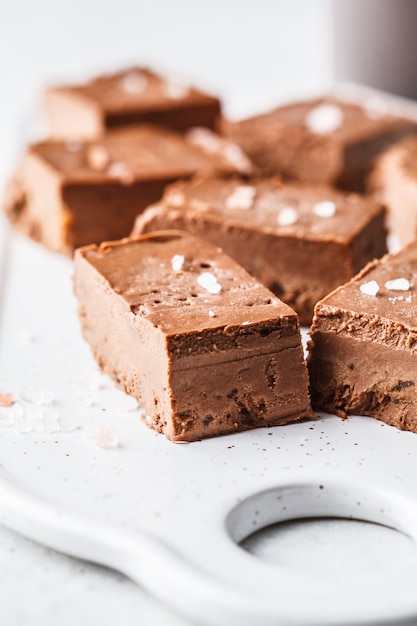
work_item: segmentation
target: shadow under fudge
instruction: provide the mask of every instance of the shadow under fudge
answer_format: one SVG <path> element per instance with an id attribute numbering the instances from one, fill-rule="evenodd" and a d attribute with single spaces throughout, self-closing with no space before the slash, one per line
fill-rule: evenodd
<path id="1" fill-rule="evenodd" d="M 75 255 L 74 289 L 78 300 L 82 330 L 100 367 L 125 391 L 135 396 L 144 407 L 147 424 L 173 441 L 190 441 L 262 426 L 277 425 L 312 416 L 308 388 L 308 377 L 302 348 L 298 317 L 295 312 L 277 298 L 216 247 L 187 233 L 166 231 L 132 239 L 78 249 Z"/>

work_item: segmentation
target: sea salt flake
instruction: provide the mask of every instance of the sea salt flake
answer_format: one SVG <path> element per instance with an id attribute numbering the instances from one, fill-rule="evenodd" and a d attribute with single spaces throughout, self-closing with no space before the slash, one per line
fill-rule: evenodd
<path id="1" fill-rule="evenodd" d="M 105 171 L 108 167 L 110 163 L 110 155 L 106 148 L 103 146 L 95 144 L 90 146 L 89 147 L 86 154 L 86 157 L 88 165 L 93 171 L 101 172 Z"/>
<path id="2" fill-rule="evenodd" d="M 23 409 L 16 418 L 16 427 L 19 432 L 55 433 L 60 431 L 59 418 L 61 417 L 61 413 L 56 407 L 36 405 L 28 403 L 24 403 L 22 406 Z"/>
<path id="3" fill-rule="evenodd" d="M 104 449 L 108 449 L 117 448 L 119 444 L 117 434 L 105 426 L 101 425 L 98 430 L 96 436 L 96 442 L 99 447 Z"/>
<path id="4" fill-rule="evenodd" d="M 372 296 L 376 296 L 380 288 L 378 284 L 375 280 L 372 280 L 366 283 L 365 283 L 360 286 L 360 291 L 366 295 Z"/>
<path id="5" fill-rule="evenodd" d="M 316 216 L 324 218 L 330 218 L 334 216 L 336 212 L 336 207 L 334 202 L 330 201 L 321 201 L 323 202 L 316 203 L 313 207 L 313 212 Z"/>
<path id="6" fill-rule="evenodd" d="M 236 187 L 226 200 L 225 205 L 227 209 L 248 210 L 252 208 L 254 199 L 256 194 L 256 189 L 253 187 L 245 185 L 241 185 Z"/>
<path id="7" fill-rule="evenodd" d="M 319 134 L 328 134 L 336 130 L 341 127 L 344 121 L 344 115 L 342 110 L 339 106 L 332 104 L 327 104 L 325 103 L 313 108 L 307 115 L 305 119 L 305 123 L 308 129 L 313 132 Z"/>
<path id="8" fill-rule="evenodd" d="M 202 272 L 197 279 L 198 284 L 211 294 L 218 294 L 222 290 L 222 286 L 217 280 L 216 276 L 210 272 Z"/>
<path id="9" fill-rule="evenodd" d="M 189 94 L 190 90 L 189 86 L 182 85 L 178 83 L 169 81 L 171 82 L 166 82 L 163 86 L 163 90 L 166 96 L 172 99 L 180 99 L 185 97 Z"/>
<path id="10" fill-rule="evenodd" d="M 124 92 L 131 94 L 139 94 L 144 92 L 147 88 L 148 84 L 148 80 L 145 74 L 137 71 L 133 71 L 128 73 L 122 78 L 121 83 L 121 87 Z"/>
<path id="11" fill-rule="evenodd" d="M 209 317 L 213 318 L 217 315 L 215 315 L 214 311 L 210 310 L 208 312 Z"/>
<path id="12" fill-rule="evenodd" d="M 179 191 L 174 190 L 174 191 L 168 193 L 167 197 L 166 198 L 169 204 L 174 207 L 179 207 L 183 205 L 185 201 L 185 197 L 183 193 Z"/>
<path id="13" fill-rule="evenodd" d="M 295 224 L 298 220 L 298 214 L 296 210 L 292 207 L 286 207 L 281 209 L 277 217 L 277 221 L 279 225 L 284 226 L 289 226 Z"/>
<path id="14" fill-rule="evenodd" d="M 403 301 L 405 300 L 404 296 L 397 296 L 395 297 L 389 297 L 388 299 L 391 303 L 395 304 L 398 301 Z"/>
<path id="15" fill-rule="evenodd" d="M 243 151 L 238 145 L 231 143 L 227 142 L 222 149 L 222 153 L 228 162 L 235 166 L 239 171 L 244 172 L 252 172 L 252 165 L 249 159 Z"/>
<path id="16" fill-rule="evenodd" d="M 13 394 L 11 393 L 0 393 L 0 407 L 8 407 L 12 406 L 13 402 Z"/>
<path id="17" fill-rule="evenodd" d="M 184 255 L 176 254 L 171 258 L 171 265 L 173 270 L 177 272 L 181 271 L 182 268 L 184 264 L 185 259 Z"/>
<path id="18" fill-rule="evenodd" d="M 131 184 L 134 180 L 134 176 L 128 166 L 124 163 L 119 161 L 114 161 L 116 162 L 111 163 L 107 169 L 107 173 L 112 177 L 118 178 L 125 184 Z"/>
<path id="19" fill-rule="evenodd" d="M 211 154 L 216 152 L 221 149 L 222 143 L 219 137 L 212 131 L 208 129 L 201 127 L 192 127 L 186 134 L 186 140 L 192 145 L 197 146 L 207 153 Z"/>
<path id="20" fill-rule="evenodd" d="M 408 291 L 410 288 L 410 284 L 408 280 L 404 278 L 399 278 L 391 280 L 385 282 L 385 287 L 387 290 L 400 291 Z"/>

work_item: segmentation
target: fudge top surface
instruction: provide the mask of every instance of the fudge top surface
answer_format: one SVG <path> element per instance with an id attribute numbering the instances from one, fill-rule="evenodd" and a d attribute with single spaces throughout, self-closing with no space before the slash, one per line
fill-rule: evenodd
<path id="1" fill-rule="evenodd" d="M 148 209 L 143 216 L 144 223 L 155 211 L 164 210 L 171 211 L 174 217 L 176 212 L 183 212 L 184 216 L 197 217 L 248 228 L 279 236 L 293 237 L 319 241 L 335 241 L 344 243 L 348 242 L 367 225 L 372 218 L 384 211 L 379 204 L 358 194 L 343 192 L 324 185 L 320 186 L 297 183 L 283 183 L 277 179 L 254 181 L 248 183 L 233 179 L 228 180 L 217 178 L 173 184 L 166 191 L 161 202 Z"/>
<path id="2" fill-rule="evenodd" d="M 377 323 L 380 318 L 386 319 L 398 326 L 414 330 L 417 329 L 417 242 L 413 242 L 396 254 L 386 255 L 380 260 L 371 262 L 355 277 L 345 285 L 338 288 L 326 297 L 317 305 L 316 309 L 320 316 L 326 316 L 327 312 L 332 313 L 345 312 L 352 317 L 359 317 L 364 316 L 373 323 Z"/>
<path id="3" fill-rule="evenodd" d="M 276 327 L 282 325 L 298 329 L 297 313 L 277 298 L 218 248 L 187 233 L 179 231 L 161 231 L 149 235 L 96 245 L 87 246 L 76 251 L 76 256 L 84 258 L 98 273 L 111 289 L 122 298 L 134 315 L 143 317 L 167 334 L 180 334 L 208 329 L 242 326 L 250 332 L 251 325 L 266 322 Z"/>
<path id="4" fill-rule="evenodd" d="M 199 90 L 161 76 L 145 68 L 133 67 L 119 72 L 100 76 L 82 85 L 52 87 L 49 91 L 56 91 L 85 98 L 95 103 L 107 114 L 135 111 L 160 110 L 183 106 L 194 106 L 219 103 L 218 99 Z"/>
<path id="5" fill-rule="evenodd" d="M 99 138 L 85 141 L 70 138 L 66 140 L 48 140 L 30 145 L 29 154 L 37 155 L 67 180 L 77 182 L 88 182 L 118 180 L 128 183 L 138 180 L 159 179 L 187 177 L 198 171 L 215 171 L 219 173 L 236 174 L 249 172 L 251 167 L 247 158 L 241 153 L 236 155 L 233 151 L 235 146 L 219 138 L 209 130 L 205 130 L 206 136 L 211 136 L 214 143 L 218 143 L 217 149 L 209 152 L 193 140 L 193 133 L 189 135 L 190 139 L 170 130 L 148 125 L 139 125 L 129 128 L 123 128 L 111 131 Z M 228 146 L 232 146 L 232 153 L 228 153 Z"/>
<path id="6" fill-rule="evenodd" d="M 331 137 L 343 143 L 348 144 L 365 137 L 370 137 L 404 126 L 413 126 L 417 127 L 417 123 L 404 118 L 388 114 L 388 108 L 382 99 L 371 98 L 362 105 L 329 97 L 293 103 L 279 107 L 271 111 L 245 121 L 273 128 L 276 124 L 301 128 L 319 135 Z"/>

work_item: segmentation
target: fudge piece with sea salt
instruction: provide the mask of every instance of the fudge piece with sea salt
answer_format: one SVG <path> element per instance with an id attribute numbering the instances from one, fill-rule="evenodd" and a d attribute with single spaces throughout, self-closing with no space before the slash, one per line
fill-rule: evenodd
<path id="1" fill-rule="evenodd" d="M 417 247 L 415 242 L 395 255 L 386 255 L 382 260 L 371 263 L 346 285 L 340 287 L 317 304 L 310 334 L 309 352 L 310 388 L 313 407 L 344 416 L 351 414 L 371 416 L 402 429 L 417 432 Z"/>
<path id="2" fill-rule="evenodd" d="M 55 137 L 74 136 L 88 138 L 96 137 L 111 128 L 140 123 L 151 123 L 170 128 L 181 132 L 193 126 L 204 126 L 214 129 L 221 108 L 219 99 L 194 88 L 161 76 L 147 69 L 134 67 L 116 73 L 100 76 L 91 81 L 81 85 L 52 87 L 46 92 L 45 105 L 47 119 L 51 135 Z"/>
<path id="3" fill-rule="evenodd" d="M 178 179 L 189 178 L 197 172 L 216 173 L 220 175 L 249 174 L 252 166 L 239 149 L 207 129 L 193 129 L 187 137 L 159 127 L 141 125 L 132 128 L 115 130 L 96 140 L 84 141 L 45 141 L 29 146 L 16 173 L 6 189 L 4 208 L 11 222 L 21 231 L 51 249 L 71 255 L 76 247 L 90 243 L 120 238 L 130 233 L 137 213 L 160 198 L 166 185 Z"/>
<path id="4" fill-rule="evenodd" d="M 417 130 L 417 122 L 389 114 L 383 100 L 371 99 L 362 105 L 352 103 L 330 97 L 284 105 L 268 113 L 236 122 L 224 122 L 223 133 L 237 143 L 261 170 L 264 175 L 280 174 L 289 179 L 295 179 L 308 182 L 333 184 L 349 190 L 363 191 L 366 177 L 375 157 L 390 145 L 409 133 Z"/>
<path id="5" fill-rule="evenodd" d="M 161 229 L 172 228 L 187 230 L 218 245 L 275 294 L 298 312 L 302 324 L 310 324 L 315 303 L 339 285 L 347 281 L 369 261 L 387 253 L 383 209 L 373 201 L 356 194 L 337 191 L 329 187 L 286 183 L 272 179 L 244 183 L 238 180 L 207 179 L 174 184 L 167 189 L 161 202 L 148 208 L 136 220 L 133 235 Z"/>
<path id="6" fill-rule="evenodd" d="M 311 417 L 307 370 L 303 355 L 298 318 L 295 312 L 244 271 L 240 266 L 214 246 L 187 233 L 176 231 L 163 231 L 150 235 L 81 248 L 76 251 L 74 281 L 83 333 L 99 365 L 126 392 L 133 395 L 144 406 L 147 424 L 173 441 L 189 441 L 264 426 L 271 426 Z"/>
<path id="7" fill-rule="evenodd" d="M 368 190 L 375 198 L 386 206 L 392 229 L 398 237 L 400 243 L 404 245 L 417 238 L 417 137 L 414 135 L 405 139 L 390 148 L 378 158 L 368 181 Z"/>

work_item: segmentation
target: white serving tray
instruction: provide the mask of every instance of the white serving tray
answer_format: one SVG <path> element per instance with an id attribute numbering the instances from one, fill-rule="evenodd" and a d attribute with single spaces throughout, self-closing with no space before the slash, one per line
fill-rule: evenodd
<path id="1" fill-rule="evenodd" d="M 11 392 L 17 404 L 0 410 L 0 522 L 48 546 L 119 570 L 137 581 L 166 603 L 202 623 L 241 626 L 257 624 L 310 625 L 410 623 L 417 618 L 417 549 L 386 567 L 336 575 L 325 570 L 314 574 L 256 558 L 238 545 L 249 534 L 275 522 L 305 518 L 333 517 L 366 520 L 398 529 L 417 543 L 417 435 L 399 431 L 370 418 L 353 417 L 346 420 L 320 413 L 315 421 L 253 431 L 187 444 L 173 444 L 146 427 L 140 418 L 140 410 L 106 377 L 100 374 L 80 331 L 72 288 L 72 262 L 10 231 L 2 218 L 0 222 L 0 393 Z M 96 432 L 103 425 L 118 436 L 119 447 L 104 450 L 97 445 Z"/>

